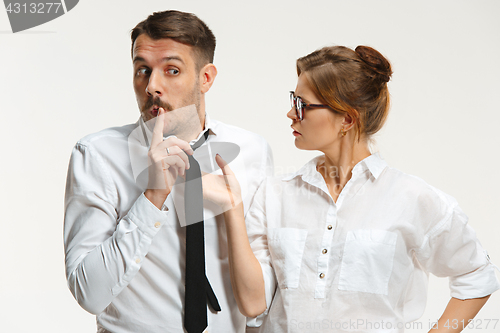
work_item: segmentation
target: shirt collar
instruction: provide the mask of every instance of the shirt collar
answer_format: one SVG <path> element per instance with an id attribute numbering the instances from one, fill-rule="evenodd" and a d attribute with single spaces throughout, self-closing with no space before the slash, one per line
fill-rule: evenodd
<path id="1" fill-rule="evenodd" d="M 378 152 L 372 154 L 366 158 L 356 164 L 352 170 L 352 177 L 354 178 L 368 170 L 376 180 L 387 166 L 387 164 L 380 156 Z M 303 166 L 296 172 L 286 176 L 281 179 L 284 181 L 288 181 L 300 175 L 304 180 L 312 179 L 319 174 L 316 169 L 317 164 L 324 159 L 324 155 L 321 155 L 314 158 L 307 163 Z"/>
<path id="2" fill-rule="evenodd" d="M 372 175 L 376 180 L 387 166 L 387 164 L 380 156 L 378 152 L 372 154 L 364 159 L 354 166 L 352 172 L 352 176 L 355 177 L 367 171 Z"/>
<path id="3" fill-rule="evenodd" d="M 190 145 L 194 144 L 196 142 L 203 136 L 206 131 L 209 131 L 209 135 L 216 135 L 215 129 L 216 125 L 210 118 L 208 114 L 209 113 L 205 113 L 205 125 L 204 130 L 201 131 L 197 137 L 197 138 L 189 142 Z"/>
<path id="4" fill-rule="evenodd" d="M 211 119 L 208 114 L 209 113 L 205 113 L 205 128 L 199 133 L 198 137 L 190 142 L 190 144 L 192 144 L 199 140 L 203 134 L 207 131 L 209 131 L 209 135 L 216 135 L 216 130 L 217 124 L 211 120 Z M 138 126 L 141 130 L 145 141 L 146 146 L 150 146 L 151 139 L 153 133 L 145 123 L 142 117 L 140 116 L 138 121 L 137 122 Z"/>
<path id="5" fill-rule="evenodd" d="M 296 172 L 285 176 L 281 179 L 284 181 L 288 181 L 300 176 L 303 178 L 308 176 L 312 176 L 316 172 L 316 167 L 319 161 L 323 159 L 323 155 L 319 156 L 317 156 L 308 162 L 303 166 Z"/>

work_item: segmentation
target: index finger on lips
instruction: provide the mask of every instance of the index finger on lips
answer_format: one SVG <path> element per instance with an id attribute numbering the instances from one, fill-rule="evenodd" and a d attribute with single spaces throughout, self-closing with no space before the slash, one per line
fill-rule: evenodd
<path id="1" fill-rule="evenodd" d="M 163 134 L 165 118 L 165 112 L 163 108 L 159 108 L 158 113 L 158 114 L 154 128 L 151 143 L 151 149 L 154 148 L 160 144 L 163 140 Z"/>

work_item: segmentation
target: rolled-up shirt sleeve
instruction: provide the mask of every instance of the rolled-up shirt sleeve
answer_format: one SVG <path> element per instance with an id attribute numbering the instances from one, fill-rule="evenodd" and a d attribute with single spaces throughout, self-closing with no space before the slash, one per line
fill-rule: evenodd
<path id="1" fill-rule="evenodd" d="M 69 288 L 79 304 L 90 313 L 97 314 L 103 311 L 128 284 L 139 270 L 153 239 L 167 219 L 168 211 L 160 211 L 142 194 L 138 198 L 126 215 L 120 219 L 116 210 L 119 199 L 108 169 L 102 158 L 92 147 L 79 143 L 73 150 L 68 171 L 65 200 L 64 238 L 66 275 Z"/>
<path id="2" fill-rule="evenodd" d="M 452 202 L 449 212 L 439 223 L 435 225 L 425 237 L 422 245 L 417 253 L 417 257 L 427 271 L 439 277 L 449 277 L 451 296 L 458 299 L 468 299 L 484 297 L 489 295 L 500 288 L 499 282 L 496 276 L 495 268 L 476 236 L 475 232 L 468 224 L 468 218 L 458 206 L 456 202 Z"/>
<path id="3" fill-rule="evenodd" d="M 261 266 L 265 285 L 266 309 L 262 314 L 255 318 L 247 318 L 247 326 L 253 327 L 257 327 L 261 325 L 263 321 L 263 317 L 267 314 L 273 298 L 276 288 L 276 279 L 274 270 L 272 265 L 270 253 L 268 248 L 267 235 L 266 193 L 266 180 L 264 180 L 259 187 L 255 195 L 252 205 L 249 210 L 245 219 L 246 222 L 248 235 L 251 247 L 254 254 Z"/>

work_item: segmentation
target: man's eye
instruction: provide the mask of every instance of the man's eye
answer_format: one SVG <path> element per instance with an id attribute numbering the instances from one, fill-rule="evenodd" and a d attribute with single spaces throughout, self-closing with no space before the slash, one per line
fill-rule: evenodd
<path id="1" fill-rule="evenodd" d="M 149 70 L 146 68 L 140 68 L 137 72 L 137 74 L 138 76 L 143 75 L 147 75 L 149 74 Z"/>
<path id="2" fill-rule="evenodd" d="M 179 74 L 179 70 L 175 68 L 170 68 L 172 69 L 168 69 L 167 72 L 168 73 L 172 75 L 176 75 Z"/>

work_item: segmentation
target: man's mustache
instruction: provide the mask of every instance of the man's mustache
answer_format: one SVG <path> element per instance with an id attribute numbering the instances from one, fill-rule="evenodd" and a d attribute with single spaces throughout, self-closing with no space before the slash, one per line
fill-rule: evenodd
<path id="1" fill-rule="evenodd" d="M 173 110 L 173 106 L 167 102 L 163 102 L 159 97 L 152 97 L 152 96 L 148 98 L 148 99 L 142 110 L 144 112 L 146 112 L 154 105 L 161 107 L 166 111 L 171 111 Z"/>

